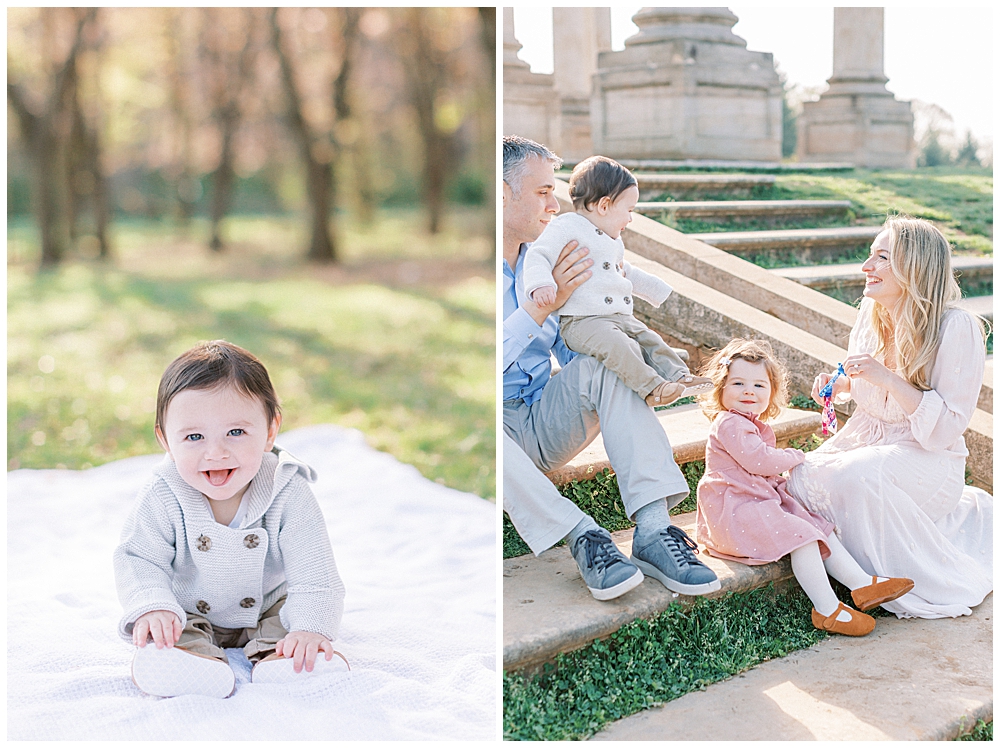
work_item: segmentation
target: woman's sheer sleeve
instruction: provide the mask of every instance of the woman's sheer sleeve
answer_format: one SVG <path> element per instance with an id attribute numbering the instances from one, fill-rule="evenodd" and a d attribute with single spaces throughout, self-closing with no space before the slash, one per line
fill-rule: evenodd
<path id="1" fill-rule="evenodd" d="M 967 428 L 977 404 L 985 368 L 985 347 L 977 320 L 969 313 L 959 310 L 952 310 L 946 314 L 942 324 L 940 341 L 930 378 L 931 389 L 924 392 L 919 406 L 909 417 L 914 437 L 921 446 L 930 451 L 938 451 L 950 448 L 962 435 Z"/>

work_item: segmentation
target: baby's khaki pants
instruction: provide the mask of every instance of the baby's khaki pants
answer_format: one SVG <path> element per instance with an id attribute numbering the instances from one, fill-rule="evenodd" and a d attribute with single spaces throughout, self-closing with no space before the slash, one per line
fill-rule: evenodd
<path id="1" fill-rule="evenodd" d="M 560 316 L 560 333 L 567 346 L 573 351 L 591 356 L 617 375 L 626 386 L 644 398 L 664 381 L 675 382 L 690 373 L 686 365 L 672 348 L 665 343 L 660 336 L 631 315 L 618 313 L 598 316 Z"/>
<path id="2" fill-rule="evenodd" d="M 211 657 L 229 663 L 224 648 L 242 647 L 249 661 L 253 664 L 274 652 L 276 643 L 288 633 L 281 623 L 279 613 L 286 599 L 283 595 L 277 602 L 264 612 L 255 627 L 233 629 L 215 626 L 200 614 L 187 612 L 187 622 L 175 647 L 194 653 Z"/>

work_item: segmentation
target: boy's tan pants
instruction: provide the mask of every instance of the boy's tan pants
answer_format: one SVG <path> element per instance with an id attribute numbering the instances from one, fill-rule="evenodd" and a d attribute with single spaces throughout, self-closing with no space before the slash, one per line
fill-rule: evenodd
<path id="1" fill-rule="evenodd" d="M 660 336 L 631 315 L 619 313 L 599 316 L 561 316 L 560 321 L 560 334 L 570 350 L 593 357 L 618 376 L 626 386 L 644 398 L 665 381 L 673 382 L 690 373 L 686 365 L 672 348 L 665 343 Z"/>
<path id="2" fill-rule="evenodd" d="M 274 652 L 276 643 L 288 633 L 281 623 L 279 613 L 286 599 L 283 595 L 273 606 L 263 612 L 256 627 L 233 629 L 215 626 L 200 614 L 187 612 L 187 622 L 175 647 L 194 653 L 211 657 L 229 663 L 224 648 L 242 647 L 249 661 L 253 664 Z"/>

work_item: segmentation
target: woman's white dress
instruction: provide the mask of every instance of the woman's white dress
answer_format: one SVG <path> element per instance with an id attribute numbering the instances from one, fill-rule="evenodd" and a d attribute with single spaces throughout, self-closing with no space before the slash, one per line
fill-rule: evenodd
<path id="1" fill-rule="evenodd" d="M 842 429 L 789 473 L 788 492 L 810 510 L 832 521 L 844 546 L 868 573 L 914 579 L 914 591 L 883 607 L 902 617 L 942 618 L 966 615 L 992 591 L 992 497 L 983 490 L 965 485 L 965 464 L 968 453 L 963 436 L 976 406 L 984 372 L 985 350 L 976 320 L 964 310 L 947 310 L 941 324 L 941 339 L 930 377 L 931 390 L 924 392 L 918 408 L 908 416 L 886 390 L 855 378 L 850 387 L 857 408 Z M 864 299 L 850 337 L 849 353 L 875 353 L 878 341 L 870 323 L 871 299 Z"/>

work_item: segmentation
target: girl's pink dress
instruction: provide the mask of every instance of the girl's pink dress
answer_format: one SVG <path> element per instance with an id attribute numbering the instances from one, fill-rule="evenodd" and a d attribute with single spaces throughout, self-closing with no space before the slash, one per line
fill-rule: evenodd
<path id="1" fill-rule="evenodd" d="M 805 453 L 796 449 L 777 449 L 773 430 L 754 416 L 732 410 L 717 415 L 711 427 L 706 452 L 706 471 L 698 485 L 696 530 L 697 538 L 713 556 L 750 565 L 757 565 L 772 562 L 814 541 L 819 541 L 821 554 L 824 559 L 830 554 L 825 540 L 835 528 L 832 523 L 806 509 L 788 494 L 785 487 L 786 479 L 779 474 L 805 461 Z"/>

